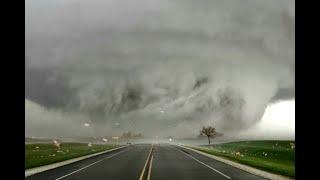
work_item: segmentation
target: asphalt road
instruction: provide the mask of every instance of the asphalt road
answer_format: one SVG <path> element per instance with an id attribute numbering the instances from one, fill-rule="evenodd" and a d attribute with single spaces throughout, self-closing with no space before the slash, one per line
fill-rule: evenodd
<path id="1" fill-rule="evenodd" d="M 199 179 L 204 180 L 209 179 L 213 179 L 217 180 L 222 179 L 243 179 L 247 180 L 252 179 L 264 179 L 231 166 L 182 148 L 176 146 L 165 144 L 157 144 L 153 145 L 153 153 L 150 152 L 152 146 L 149 144 L 141 144 L 139 145 L 133 145 L 125 148 L 84 160 L 67 165 L 51 170 L 46 171 L 26 178 L 28 180 L 107 180 L 139 180 L 145 166 L 144 177 L 147 179 L 148 172 L 151 180 L 195 180 Z"/>

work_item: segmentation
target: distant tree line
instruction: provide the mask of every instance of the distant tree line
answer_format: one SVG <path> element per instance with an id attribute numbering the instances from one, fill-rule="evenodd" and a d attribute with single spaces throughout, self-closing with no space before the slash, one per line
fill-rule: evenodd
<path id="1" fill-rule="evenodd" d="M 129 131 L 128 132 L 124 132 L 121 136 L 121 138 L 126 139 L 131 139 L 140 138 L 143 136 L 141 135 L 143 134 L 139 133 L 136 134 Z"/>

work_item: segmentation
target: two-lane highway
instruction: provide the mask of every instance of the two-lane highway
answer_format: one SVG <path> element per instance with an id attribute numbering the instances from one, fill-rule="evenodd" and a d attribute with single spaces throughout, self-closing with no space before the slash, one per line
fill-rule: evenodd
<path id="1" fill-rule="evenodd" d="M 147 144 L 141 144 L 139 145 L 132 145 L 128 147 L 108 153 L 60 167 L 55 169 L 50 170 L 25 178 L 29 180 L 103 180 L 107 179 L 116 180 L 139 180 L 143 174 L 146 174 L 143 179 L 162 180 L 186 180 L 199 179 L 203 180 L 210 179 L 264 179 L 231 166 L 177 146 L 165 144 L 157 144 L 153 145 Z M 154 151 L 150 151 L 152 147 Z"/>
<path id="2" fill-rule="evenodd" d="M 64 166 L 51 170 L 40 173 L 26 178 L 28 180 L 80 180 L 104 180 L 108 179 L 115 180 L 122 180 L 131 179 L 138 180 L 141 172 L 144 165 L 150 149 L 151 145 L 146 145 L 143 144 L 139 145 L 135 145 L 124 148 L 123 149 L 101 155 Z"/>
<path id="3" fill-rule="evenodd" d="M 203 180 L 210 179 L 218 180 L 237 179 L 243 179 L 247 180 L 256 179 L 263 179 L 263 178 L 256 176 L 226 164 L 191 151 L 180 147 L 164 144 L 158 144 L 160 145 L 155 145 L 153 165 L 151 180 L 163 180 L 167 179 L 182 180 L 194 180 L 199 179 Z"/>

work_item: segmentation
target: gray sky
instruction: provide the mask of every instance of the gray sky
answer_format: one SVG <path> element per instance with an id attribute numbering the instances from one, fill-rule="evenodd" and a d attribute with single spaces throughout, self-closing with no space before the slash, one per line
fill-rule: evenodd
<path id="1" fill-rule="evenodd" d="M 293 0 L 241 0 L 203 0 L 199 1 L 183 0 L 144 0 L 140 1 L 120 0 L 31 0 L 26 2 L 26 136 L 79 136 L 93 133 L 81 125 L 86 122 L 92 123 L 93 132 L 97 135 L 121 133 L 128 130 L 153 136 L 157 135 L 192 136 L 197 135 L 201 126 L 211 124 L 225 134 L 244 131 L 258 124 L 269 102 L 295 98 L 294 70 L 295 36 L 295 5 Z"/>

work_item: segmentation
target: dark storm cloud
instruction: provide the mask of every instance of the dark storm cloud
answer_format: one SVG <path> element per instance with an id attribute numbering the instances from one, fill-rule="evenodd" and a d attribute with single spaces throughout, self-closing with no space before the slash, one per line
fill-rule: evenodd
<path id="1" fill-rule="evenodd" d="M 292 99 L 295 97 L 295 89 L 293 88 L 289 88 L 287 89 L 279 89 L 275 95 L 272 99 L 272 101 L 279 101 L 283 100 Z"/>
<path id="2" fill-rule="evenodd" d="M 76 105 L 78 103 L 77 94 L 77 90 L 74 88 L 70 88 L 67 81 L 64 77 L 60 77 L 57 70 L 53 68 L 33 68 L 28 66 L 27 63 L 25 70 L 25 97 L 30 100 L 49 108 L 62 108 L 62 107 L 66 108 L 70 106 Z"/>
<path id="3" fill-rule="evenodd" d="M 29 66 L 26 71 L 26 98 L 39 104 L 33 108 L 48 107 L 48 112 L 53 109 L 67 111 L 78 114 L 97 124 L 99 132 L 114 132 L 127 130 L 138 131 L 148 134 L 196 135 L 200 126 L 212 123 L 224 132 L 244 129 L 256 124 L 260 119 L 269 101 L 285 98 L 294 98 L 294 6 L 294 1 L 237 1 L 233 0 L 221 1 L 168 1 L 144 0 L 139 3 L 125 0 L 121 1 L 87 1 L 83 0 L 55 1 L 49 0 L 45 1 L 27 0 L 26 13 L 26 54 Z M 113 127 L 115 123 L 120 123 L 118 130 Z"/>

